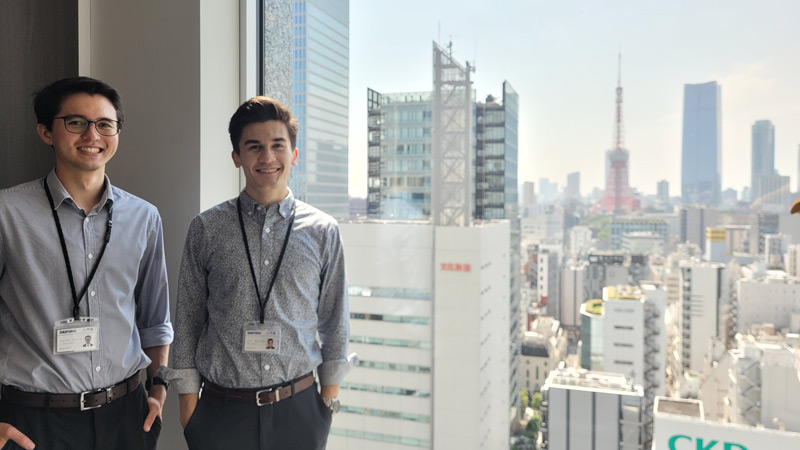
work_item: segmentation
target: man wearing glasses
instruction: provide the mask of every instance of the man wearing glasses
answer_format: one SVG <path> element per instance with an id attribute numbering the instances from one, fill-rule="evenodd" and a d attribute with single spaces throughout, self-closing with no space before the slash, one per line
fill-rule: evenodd
<path id="1" fill-rule="evenodd" d="M 55 167 L 46 177 L 0 191 L 0 395 L 0 448 L 10 441 L 22 448 L 59 449 L 63 448 L 154 449 L 161 425 L 160 413 L 166 396 L 166 384 L 154 377 L 156 369 L 166 362 L 173 333 L 169 317 L 168 294 L 161 219 L 154 206 L 110 184 L 104 168 L 117 149 L 123 118 L 120 96 L 112 86 L 91 78 L 79 77 L 55 81 L 37 93 L 34 102 L 39 137 L 54 150 Z M 147 368 L 147 395 L 139 373 Z"/>

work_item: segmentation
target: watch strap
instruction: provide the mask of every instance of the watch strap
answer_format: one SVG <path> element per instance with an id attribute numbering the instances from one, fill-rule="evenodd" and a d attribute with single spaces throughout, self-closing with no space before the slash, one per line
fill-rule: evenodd
<path id="1" fill-rule="evenodd" d="M 160 377 L 156 376 L 157 377 L 147 378 L 147 379 L 145 383 L 145 388 L 149 391 L 152 387 L 156 385 L 160 385 L 164 386 L 167 391 L 169 388 L 169 382 Z"/>

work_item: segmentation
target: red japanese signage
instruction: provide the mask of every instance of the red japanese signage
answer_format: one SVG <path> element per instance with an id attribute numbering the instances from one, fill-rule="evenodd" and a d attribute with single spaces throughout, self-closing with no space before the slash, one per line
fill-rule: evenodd
<path id="1" fill-rule="evenodd" d="M 471 268 L 470 264 L 452 263 L 441 263 L 440 268 L 441 271 L 465 272 L 471 272 Z"/>

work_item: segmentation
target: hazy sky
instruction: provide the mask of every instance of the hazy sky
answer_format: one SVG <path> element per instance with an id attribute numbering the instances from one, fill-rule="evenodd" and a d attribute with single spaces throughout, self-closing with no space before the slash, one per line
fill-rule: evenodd
<path id="1" fill-rule="evenodd" d="M 769 119 L 776 127 L 775 169 L 791 178 L 793 191 L 797 185 L 798 149 L 800 145 L 800 0 L 711 0 L 627 1 L 587 0 L 419 1 L 350 0 L 350 193 L 361 197 L 366 195 L 366 87 L 383 93 L 432 90 L 432 40 L 453 41 L 453 55 L 461 62 L 468 60 L 477 67 L 473 79 L 478 100 L 489 94 L 502 96 L 502 81 L 508 80 L 520 96 L 519 145 L 519 181 L 535 181 L 544 176 L 564 187 L 567 173 L 580 171 L 582 194 L 604 183 L 604 153 L 612 144 L 618 50 L 622 50 L 622 80 L 624 91 L 624 146 L 630 150 L 630 183 L 644 193 L 655 193 L 657 180 L 668 179 L 671 195 L 680 195 L 680 167 L 683 84 L 716 81 L 722 86 L 722 186 L 739 190 L 750 182 L 750 128 L 756 120 Z"/>

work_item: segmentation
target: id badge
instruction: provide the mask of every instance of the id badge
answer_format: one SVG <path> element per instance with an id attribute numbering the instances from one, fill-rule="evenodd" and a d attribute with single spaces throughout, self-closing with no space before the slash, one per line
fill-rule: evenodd
<path id="1" fill-rule="evenodd" d="M 54 324 L 54 337 L 53 354 L 57 355 L 62 354 L 96 351 L 99 348 L 100 326 L 99 318 L 93 317 L 79 317 L 78 319 L 70 318 L 58 321 Z"/>
<path id="2" fill-rule="evenodd" d="M 259 322 L 252 322 L 244 325 L 243 336 L 243 351 L 247 353 L 280 353 L 280 327 L 274 323 L 267 323 L 263 324 Z"/>

